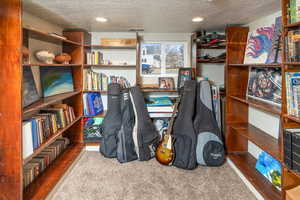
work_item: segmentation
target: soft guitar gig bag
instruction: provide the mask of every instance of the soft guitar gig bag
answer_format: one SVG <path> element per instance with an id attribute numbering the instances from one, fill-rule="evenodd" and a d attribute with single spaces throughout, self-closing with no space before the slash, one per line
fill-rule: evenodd
<path id="1" fill-rule="evenodd" d="M 173 163 L 174 166 L 185 169 L 193 169 L 197 166 L 196 159 L 196 144 L 197 140 L 196 135 L 193 124 L 193 120 L 195 103 L 196 81 L 190 80 L 185 82 L 183 90 L 183 93 L 181 97 L 181 102 L 179 107 L 178 114 L 174 123 L 172 136 L 173 135 L 175 139 L 174 145 L 175 157 Z"/>
<path id="2" fill-rule="evenodd" d="M 131 101 L 129 97 L 129 89 L 126 88 L 122 90 L 121 107 L 121 112 L 122 122 L 120 130 L 118 131 L 117 140 L 117 160 L 121 163 L 132 161 L 137 159 L 137 155 L 135 151 L 135 148 L 132 135 L 135 122 L 134 113 Z"/>
<path id="3" fill-rule="evenodd" d="M 120 90 L 120 85 L 116 83 L 113 83 L 108 85 L 108 109 L 106 114 L 102 123 L 103 132 L 103 136 L 101 140 L 100 151 L 102 155 L 108 158 L 115 158 L 117 155 L 117 135 L 121 127 L 121 108 L 120 103 L 121 99 Z"/>
<path id="4" fill-rule="evenodd" d="M 218 126 L 214 113 L 213 109 L 212 94 L 210 83 L 207 81 L 202 81 L 197 84 L 197 100 L 196 113 L 194 121 L 194 127 L 196 131 L 197 135 L 197 145 L 196 150 L 197 162 L 199 165 L 212 166 L 219 166 L 223 164 L 225 160 L 225 151 L 224 146 L 222 140 L 222 134 Z"/>
<path id="5" fill-rule="evenodd" d="M 155 149 L 159 141 L 159 135 L 154 125 L 151 120 L 148 112 L 146 106 L 143 94 L 138 86 L 130 88 L 130 96 L 132 103 L 135 116 L 135 123 L 132 134 L 136 152 L 139 160 L 142 161 L 150 160 L 155 154 Z"/>

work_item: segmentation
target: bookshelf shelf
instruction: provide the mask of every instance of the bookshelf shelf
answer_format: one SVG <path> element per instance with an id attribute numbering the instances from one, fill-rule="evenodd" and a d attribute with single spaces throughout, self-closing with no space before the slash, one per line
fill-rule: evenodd
<path id="1" fill-rule="evenodd" d="M 125 69 L 130 68 L 136 68 L 136 65 L 112 65 L 98 64 L 94 65 L 96 64 L 84 64 L 84 67 L 95 67 L 110 68 L 127 68 Z"/>
<path id="2" fill-rule="evenodd" d="M 77 42 L 67 39 L 65 39 L 58 37 L 52 35 L 46 32 L 44 32 L 31 28 L 23 27 L 23 28 L 24 31 L 28 31 L 37 35 L 46 38 L 44 39 L 49 39 L 53 40 L 60 41 L 70 44 L 74 45 L 81 46 L 81 44 Z"/>
<path id="3" fill-rule="evenodd" d="M 83 93 L 89 93 L 94 92 L 106 94 L 108 92 L 105 90 L 84 90 Z"/>
<path id="4" fill-rule="evenodd" d="M 88 146 L 98 146 L 102 143 L 98 142 L 85 142 L 85 145 Z"/>
<path id="5" fill-rule="evenodd" d="M 237 134 L 248 139 L 250 141 L 268 153 L 272 156 L 279 161 L 281 161 L 281 150 L 279 141 L 263 131 L 250 124 L 246 123 L 236 123 L 229 126 L 235 131 L 236 135 Z"/>
<path id="6" fill-rule="evenodd" d="M 297 23 L 289 24 L 284 25 L 285 28 L 296 28 L 300 26 L 300 22 L 295 22 Z"/>
<path id="7" fill-rule="evenodd" d="M 151 93 L 152 92 L 167 93 L 169 92 L 174 93 L 179 91 L 176 89 L 166 89 L 152 88 L 142 88 L 142 91 L 145 92 Z"/>
<path id="8" fill-rule="evenodd" d="M 281 67 L 281 63 L 271 64 L 260 64 L 257 63 L 253 64 L 228 64 L 228 66 L 235 67 L 248 67 L 252 66 L 257 67 L 274 67 L 272 68 L 276 67 L 280 67 L 279 68 Z"/>
<path id="9" fill-rule="evenodd" d="M 298 118 L 298 117 L 286 114 L 284 114 L 283 117 L 284 117 L 295 122 L 300 123 L 300 118 Z"/>
<path id="10" fill-rule="evenodd" d="M 250 182 L 261 195 L 267 200 L 281 200 L 281 192 L 275 187 L 261 174 L 255 169 L 256 160 L 252 155 L 247 152 L 243 153 L 232 153 L 228 154 L 228 157 Z"/>
<path id="11" fill-rule="evenodd" d="M 224 63 L 225 63 L 226 60 L 224 59 L 218 59 L 214 60 L 206 59 L 199 59 L 197 60 L 198 64 L 203 63 L 214 63 L 212 64 L 221 63 L 219 64 Z"/>
<path id="12" fill-rule="evenodd" d="M 77 117 L 74 121 L 69 124 L 64 128 L 57 131 L 57 133 L 55 133 L 49 138 L 40 146 L 35 150 L 34 150 L 33 154 L 28 157 L 27 158 L 23 160 L 23 164 L 26 164 L 28 162 L 34 157 L 38 154 L 44 149 L 47 147 L 53 142 L 67 130 L 71 127 L 81 119 L 81 115 L 80 117 Z"/>
<path id="13" fill-rule="evenodd" d="M 275 105 L 269 104 L 264 102 L 249 98 L 248 99 L 244 96 L 245 97 L 239 97 L 231 95 L 229 95 L 229 98 L 233 99 L 237 101 L 241 102 L 256 108 L 270 113 L 272 114 L 279 115 L 281 114 L 281 107 Z"/>
<path id="14" fill-rule="evenodd" d="M 37 111 L 50 105 L 58 102 L 69 98 L 81 93 L 80 91 L 74 91 L 76 92 L 72 92 L 61 94 L 55 95 L 50 97 L 42 98 L 36 102 L 28 106 L 23 109 L 23 114 L 25 115 L 35 111 Z"/>
<path id="15" fill-rule="evenodd" d="M 75 67 L 79 67 L 83 65 L 79 64 L 23 64 L 23 66 L 38 66 L 43 67 L 41 66 L 46 66 L 61 67 L 59 66 L 63 67 L 66 66 Z"/>
<path id="16" fill-rule="evenodd" d="M 71 167 L 75 160 L 79 157 L 81 152 L 83 149 L 84 145 L 82 144 L 71 144 L 43 173 L 39 175 L 39 177 L 24 190 L 24 199 L 33 199 L 31 200 L 45 199 L 48 194 L 55 186 L 59 181 L 67 170 Z"/>
<path id="17" fill-rule="evenodd" d="M 117 49 L 115 50 L 120 49 L 125 49 L 130 50 L 128 49 L 136 50 L 136 46 L 135 45 L 133 46 L 111 46 L 95 45 L 84 45 L 85 48 L 89 48 L 100 49 Z"/>
<path id="18" fill-rule="evenodd" d="M 282 63 L 285 65 L 300 65 L 300 62 L 284 62 L 286 63 Z"/>

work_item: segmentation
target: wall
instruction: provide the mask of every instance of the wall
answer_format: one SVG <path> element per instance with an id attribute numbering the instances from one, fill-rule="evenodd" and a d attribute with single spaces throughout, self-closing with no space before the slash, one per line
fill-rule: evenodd
<path id="1" fill-rule="evenodd" d="M 262 111 L 251 107 L 249 107 L 249 123 L 250 123 L 264 131 L 275 138 L 278 139 L 279 133 L 279 128 L 280 121 L 279 116 L 272 115 L 268 113 Z M 250 31 L 252 31 L 259 27 L 266 25 L 273 24 L 275 23 L 275 18 L 281 15 L 281 12 L 277 12 L 273 14 L 257 20 L 252 22 L 248 24 Z M 262 150 L 252 143 L 250 141 L 248 144 L 248 149 L 251 154 L 255 157 L 257 158 L 259 154 Z"/>

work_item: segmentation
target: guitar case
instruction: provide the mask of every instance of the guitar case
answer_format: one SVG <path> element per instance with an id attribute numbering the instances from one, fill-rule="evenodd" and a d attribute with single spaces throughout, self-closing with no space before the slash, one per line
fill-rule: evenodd
<path id="1" fill-rule="evenodd" d="M 196 86 L 196 81 L 192 80 L 185 81 L 184 87 L 182 92 L 181 101 L 178 111 L 178 115 L 174 123 L 172 136 L 175 138 L 174 147 L 175 153 L 175 157 L 173 163 L 174 166 L 185 169 L 193 169 L 197 166 L 196 157 L 196 144 L 197 140 L 196 135 L 193 124 L 193 120 L 195 104 Z"/>
<path id="2" fill-rule="evenodd" d="M 218 166 L 222 165 L 225 161 L 225 151 L 222 139 L 222 134 L 219 128 L 216 118 L 214 114 L 213 105 L 211 86 L 208 81 L 202 81 L 197 84 L 197 97 L 196 114 L 194 120 L 194 127 L 196 131 L 197 135 L 197 143 L 196 152 L 197 162 L 199 165 L 212 166 Z"/>
<path id="3" fill-rule="evenodd" d="M 151 159 L 155 154 L 155 149 L 159 142 L 159 135 L 151 119 L 147 110 L 143 94 L 138 86 L 137 86 L 130 88 L 130 96 L 132 103 L 135 116 L 135 123 L 132 134 L 136 152 L 138 157 L 138 160 L 142 161 L 146 161 Z"/>
<path id="4" fill-rule="evenodd" d="M 100 151 L 103 156 L 109 158 L 115 158 L 117 155 L 117 136 L 119 131 L 121 127 L 121 106 L 120 104 L 121 102 L 120 85 L 116 83 L 113 83 L 108 85 L 108 109 L 106 114 L 102 123 L 103 136 L 101 140 Z"/>
<path id="5" fill-rule="evenodd" d="M 134 113 L 131 101 L 129 95 L 129 90 L 130 89 L 126 88 L 122 90 L 121 107 L 121 114 L 122 122 L 120 130 L 118 131 L 117 140 L 117 160 L 121 163 L 132 161 L 137 159 L 137 155 L 135 151 L 135 148 L 132 135 L 135 122 Z"/>

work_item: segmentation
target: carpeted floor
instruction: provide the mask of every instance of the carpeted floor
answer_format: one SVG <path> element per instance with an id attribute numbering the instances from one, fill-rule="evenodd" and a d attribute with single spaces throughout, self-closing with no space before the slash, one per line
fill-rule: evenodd
<path id="1" fill-rule="evenodd" d="M 50 200 L 255 200 L 255 198 L 242 181 L 231 168 L 227 163 L 221 167 L 217 168 L 201 167 L 191 171 L 179 169 L 160 165 L 155 159 L 145 162 L 136 161 L 124 164 L 118 163 L 116 159 L 106 159 L 97 152 L 84 152 L 82 156 L 68 175 L 58 187 L 51 197 Z"/>

